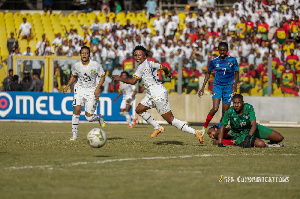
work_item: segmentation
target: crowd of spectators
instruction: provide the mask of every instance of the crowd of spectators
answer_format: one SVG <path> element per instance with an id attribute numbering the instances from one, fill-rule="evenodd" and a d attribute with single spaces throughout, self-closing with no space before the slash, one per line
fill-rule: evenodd
<path id="1" fill-rule="evenodd" d="M 104 23 L 99 23 L 98 19 L 89 27 L 83 25 L 84 35 L 79 35 L 76 29 L 72 29 L 66 34 L 57 33 L 54 41 L 47 41 L 44 34 L 32 53 L 30 48 L 25 52 L 18 52 L 18 44 L 13 34 L 8 41 L 8 50 L 14 55 L 22 54 L 30 56 L 35 55 L 78 56 L 81 46 L 86 45 L 90 47 L 92 59 L 102 64 L 107 74 L 105 92 L 115 92 L 119 88 L 111 82 L 110 76 L 118 74 L 125 70 L 133 74 L 135 67 L 135 63 L 132 57 L 132 50 L 137 45 L 143 45 L 150 51 L 148 60 L 158 62 L 169 67 L 175 80 L 175 87 L 168 90 L 177 92 L 177 71 L 181 58 L 183 64 L 182 75 L 183 79 L 182 84 L 184 92 L 189 93 L 193 91 L 197 92 L 200 77 L 205 75 L 210 60 L 218 55 L 217 46 L 222 41 L 229 43 L 229 55 L 236 57 L 240 68 L 240 92 L 250 94 L 252 90 L 263 95 L 267 94 L 268 86 L 267 77 L 268 57 L 272 57 L 272 73 L 273 79 L 272 90 L 281 89 L 281 92 L 299 96 L 300 76 L 300 22 L 299 18 L 300 10 L 299 1 L 289 0 L 272 0 L 268 1 L 240 0 L 234 3 L 232 8 L 227 7 L 222 10 L 214 10 L 214 4 L 202 0 L 195 3 L 199 7 L 196 12 L 185 15 L 176 13 L 174 9 L 163 12 L 155 11 L 155 15 L 149 7 L 154 5 L 146 3 L 151 19 L 153 27 L 149 27 L 148 23 L 134 24 L 128 18 L 125 26 L 108 17 Z M 61 80 L 56 79 L 59 89 L 66 84 L 72 69 L 73 61 L 57 61 L 54 74 Z M 28 22 L 20 25 L 20 35 L 30 34 Z M 159 73 L 160 79 L 168 86 L 172 81 L 164 77 L 164 74 Z M 207 89 L 211 92 L 212 77 Z M 40 71 L 35 71 L 38 75 Z"/>

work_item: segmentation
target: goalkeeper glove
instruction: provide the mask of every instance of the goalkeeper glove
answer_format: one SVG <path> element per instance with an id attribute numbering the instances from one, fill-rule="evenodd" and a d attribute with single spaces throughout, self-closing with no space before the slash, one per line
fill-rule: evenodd
<path id="1" fill-rule="evenodd" d="M 251 147 L 250 140 L 252 136 L 248 134 L 245 138 L 244 141 L 239 145 L 243 148 L 250 148 Z"/>
<path id="2" fill-rule="evenodd" d="M 218 143 L 218 147 L 227 147 L 222 144 L 223 143 Z"/>

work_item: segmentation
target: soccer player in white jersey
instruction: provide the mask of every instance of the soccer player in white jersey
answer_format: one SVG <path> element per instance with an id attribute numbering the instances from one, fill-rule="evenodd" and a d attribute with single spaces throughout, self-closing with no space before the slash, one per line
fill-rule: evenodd
<path id="1" fill-rule="evenodd" d="M 101 127 L 105 128 L 105 122 L 101 116 L 102 115 L 94 115 L 95 110 L 98 104 L 100 95 L 100 88 L 105 80 L 105 73 L 101 65 L 94 61 L 90 60 L 90 50 L 87 46 L 83 46 L 80 51 L 81 61 L 74 64 L 74 68 L 72 72 L 72 75 L 67 85 L 63 90 L 64 93 L 66 93 L 70 85 L 71 85 L 78 79 L 74 87 L 74 91 L 73 106 L 74 109 L 72 119 L 72 129 L 73 135 L 69 140 L 77 140 L 77 136 L 79 121 L 80 114 L 83 107 L 85 107 L 85 115 L 86 119 L 90 122 L 97 121 L 99 122 Z M 100 82 L 96 82 L 98 77 L 100 77 Z"/>
<path id="2" fill-rule="evenodd" d="M 115 102 L 123 93 L 123 99 L 120 106 L 120 115 L 126 117 L 126 120 L 128 124 L 128 128 L 133 128 L 133 125 L 135 125 L 138 118 L 133 116 L 134 115 L 130 115 L 129 112 L 134 102 L 136 93 L 137 93 L 135 86 L 136 85 L 127 84 L 123 82 L 120 82 L 120 90 L 121 90 L 117 96 L 113 101 L 115 104 Z M 121 77 L 124 78 L 128 78 L 129 76 L 128 72 L 124 71 L 121 73 Z M 132 121 L 133 119 L 133 123 L 132 125 Z"/>
<path id="3" fill-rule="evenodd" d="M 147 51 L 144 47 L 139 45 L 135 47 L 133 51 L 134 59 L 138 63 L 138 67 L 132 78 L 125 78 L 118 76 L 113 76 L 114 81 L 120 81 L 125 83 L 135 85 L 139 79 L 141 79 L 147 91 L 146 97 L 139 103 L 136 109 L 136 113 L 142 117 L 147 123 L 153 126 L 155 130 L 151 136 L 153 138 L 157 136 L 160 133 L 164 132 L 164 128 L 157 123 L 147 110 L 155 107 L 158 112 L 168 123 L 185 132 L 195 135 L 200 142 L 203 143 L 203 138 L 201 134 L 200 135 L 200 130 L 196 130 L 190 127 L 185 123 L 175 118 L 172 113 L 170 105 L 168 101 L 168 91 L 159 80 L 157 73 L 159 69 L 163 70 L 167 76 L 171 74 L 168 68 L 157 63 L 151 62 L 146 59 L 147 55 Z"/>

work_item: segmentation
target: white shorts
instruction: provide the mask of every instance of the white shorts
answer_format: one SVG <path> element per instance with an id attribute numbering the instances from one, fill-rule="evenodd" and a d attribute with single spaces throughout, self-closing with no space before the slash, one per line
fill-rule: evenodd
<path id="1" fill-rule="evenodd" d="M 121 103 L 120 108 L 121 109 L 125 109 L 126 107 L 126 105 L 134 106 L 133 105 L 135 98 L 131 98 L 130 102 L 128 103 L 127 104 L 127 99 L 124 99 L 124 97 Z"/>
<path id="2" fill-rule="evenodd" d="M 161 95 L 153 97 L 149 94 L 147 93 L 140 103 L 145 106 L 152 108 L 156 108 L 157 112 L 161 115 L 162 115 L 170 111 L 171 111 L 171 107 L 168 101 L 168 92 L 166 91 L 161 94 Z"/>
<path id="3" fill-rule="evenodd" d="M 98 98 L 97 100 L 93 92 L 77 92 L 74 90 L 73 107 L 76 106 L 81 106 L 85 107 L 85 111 L 91 114 L 94 114 L 95 111 L 97 106 L 98 106 L 99 100 Z"/>

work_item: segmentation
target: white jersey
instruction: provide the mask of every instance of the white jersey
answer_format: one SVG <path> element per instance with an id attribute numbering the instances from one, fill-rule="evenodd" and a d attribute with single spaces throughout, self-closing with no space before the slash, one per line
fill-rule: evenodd
<path id="1" fill-rule="evenodd" d="M 139 65 L 136 71 L 133 75 L 134 77 L 138 79 L 142 78 L 142 81 L 148 93 L 152 96 L 157 96 L 166 91 L 166 89 L 163 85 L 158 76 L 157 70 L 161 69 L 161 65 L 160 64 L 145 60 L 144 62 Z"/>
<path id="2" fill-rule="evenodd" d="M 98 84 L 97 79 L 99 77 L 101 77 L 105 75 L 105 73 L 102 67 L 98 62 L 90 60 L 89 64 L 84 66 L 81 61 L 74 64 L 74 68 L 71 75 L 79 77 L 78 78 L 78 80 L 76 84 L 75 83 L 75 88 L 78 88 L 78 90 L 81 90 L 89 92 L 94 92 Z"/>
<path id="3" fill-rule="evenodd" d="M 120 87 L 119 87 L 123 94 L 123 100 L 126 100 L 132 98 L 132 96 L 136 88 L 135 89 L 135 85 L 127 84 L 123 82 L 120 82 Z"/>

